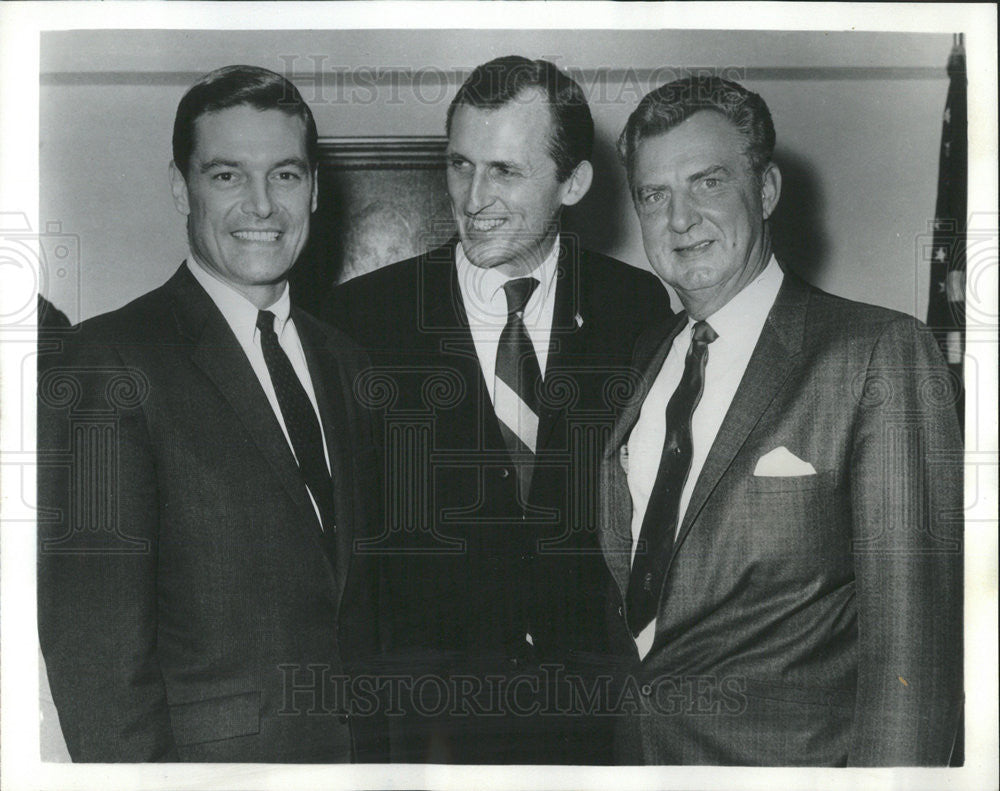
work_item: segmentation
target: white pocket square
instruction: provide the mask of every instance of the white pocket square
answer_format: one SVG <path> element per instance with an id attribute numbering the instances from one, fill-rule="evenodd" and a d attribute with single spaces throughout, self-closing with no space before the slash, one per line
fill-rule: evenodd
<path id="1" fill-rule="evenodd" d="M 765 477 L 786 477 L 815 475 L 816 471 L 812 464 L 797 457 L 784 446 L 780 446 L 760 457 L 753 472 L 754 476 Z"/>

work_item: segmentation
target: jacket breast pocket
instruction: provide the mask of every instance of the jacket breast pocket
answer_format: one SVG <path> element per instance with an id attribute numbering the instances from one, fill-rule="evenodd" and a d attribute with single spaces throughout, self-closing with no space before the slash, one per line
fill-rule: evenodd
<path id="1" fill-rule="evenodd" d="M 182 746 L 257 734 L 260 729 L 260 710 L 261 696 L 259 692 L 248 692 L 238 694 L 170 706 L 171 723 L 177 745 Z"/>
<path id="2" fill-rule="evenodd" d="M 836 484 L 836 471 L 824 471 L 811 475 L 789 476 L 750 476 L 747 486 L 748 492 L 766 494 L 796 493 L 816 489 L 833 489 Z"/>
<path id="3" fill-rule="evenodd" d="M 733 535 L 729 536 L 743 557 L 756 559 L 767 572 L 789 577 L 812 579 L 820 569 L 825 573 L 842 568 L 845 574 L 850 565 L 851 509 L 849 494 L 843 486 L 839 485 L 837 471 L 825 471 L 811 476 L 777 477 L 750 476 L 744 483 L 738 499 L 733 502 L 735 522 Z"/>

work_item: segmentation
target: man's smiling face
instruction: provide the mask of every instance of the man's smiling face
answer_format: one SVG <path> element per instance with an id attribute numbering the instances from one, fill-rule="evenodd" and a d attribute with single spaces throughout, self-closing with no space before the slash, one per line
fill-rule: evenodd
<path id="1" fill-rule="evenodd" d="M 201 115 L 195 122 L 195 140 L 187 174 L 181 174 L 175 166 L 171 167 L 172 190 L 177 209 L 188 217 L 188 237 L 192 252 L 206 269 L 238 291 L 259 307 L 266 307 L 278 297 L 290 270 L 308 239 L 310 214 L 316 208 L 316 181 L 307 159 L 305 123 L 299 118 L 276 110 L 259 110 L 246 104 Z"/>
<path id="2" fill-rule="evenodd" d="M 633 177 L 633 198 L 641 226 L 645 250 L 655 272 L 675 290 L 690 312 L 695 305 L 700 318 L 710 315 L 736 295 L 766 266 L 770 253 L 764 222 L 774 209 L 780 190 L 780 176 L 774 164 L 769 165 L 760 179 L 752 172 L 744 138 L 733 124 L 718 112 L 707 110 L 696 113 L 667 132 L 641 140 L 637 147 Z"/>
<path id="3" fill-rule="evenodd" d="M 546 96 L 537 89 L 526 89 L 513 100 L 494 110 L 459 104 L 452 119 L 447 152 L 447 182 L 454 216 L 466 255 L 473 264 L 482 268 L 498 267 L 505 275 L 525 274 L 537 268 L 550 250 L 558 230 L 558 219 L 561 207 L 575 202 L 582 197 L 572 175 L 562 183 L 556 178 L 557 168 L 549 149 L 554 123 Z"/>

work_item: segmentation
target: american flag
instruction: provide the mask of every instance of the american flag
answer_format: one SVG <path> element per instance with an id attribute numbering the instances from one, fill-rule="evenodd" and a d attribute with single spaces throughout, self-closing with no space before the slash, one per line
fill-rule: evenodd
<path id="1" fill-rule="evenodd" d="M 965 339 L 965 297 L 968 146 L 966 63 L 962 35 L 958 33 L 946 67 L 950 82 L 944 110 L 933 240 L 930 250 L 930 294 L 927 323 L 934 331 L 948 364 L 958 382 L 962 382 Z M 963 399 L 959 398 L 957 406 L 961 418 Z"/>

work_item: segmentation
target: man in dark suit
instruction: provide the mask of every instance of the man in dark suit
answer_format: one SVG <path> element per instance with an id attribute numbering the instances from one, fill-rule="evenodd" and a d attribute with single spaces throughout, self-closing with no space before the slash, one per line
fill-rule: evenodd
<path id="1" fill-rule="evenodd" d="M 352 398 L 352 382 L 367 360 L 345 336 L 289 305 L 287 275 L 306 240 L 316 200 L 316 128 L 309 108 L 289 81 L 264 69 L 233 65 L 205 75 L 182 97 L 175 120 L 170 178 L 176 207 L 186 217 L 190 255 L 168 282 L 124 307 L 83 323 L 39 382 L 39 632 L 54 701 L 74 761 L 328 762 L 378 759 L 380 742 L 374 718 L 352 715 L 355 666 L 375 650 L 375 587 L 368 558 L 355 556 L 352 544 L 373 529 L 379 511 L 371 417 Z"/>
<path id="2" fill-rule="evenodd" d="M 608 579 L 596 538 L 594 497 L 599 444 L 611 426 L 616 405 L 632 382 L 627 349 L 643 327 L 669 313 L 667 294 L 653 276 L 585 249 L 558 227 L 562 208 L 578 202 L 591 186 L 593 122 L 580 86 L 550 63 L 509 55 L 474 68 L 448 108 L 447 182 L 459 238 L 438 249 L 350 281 L 334 291 L 325 318 L 351 332 L 368 350 L 376 366 L 362 388 L 372 404 L 385 409 L 387 532 L 370 549 L 385 559 L 386 613 L 405 716 L 395 719 L 394 760 L 496 763 L 605 763 L 611 760 L 609 721 L 580 698 L 609 661 L 603 620 Z"/>
<path id="3" fill-rule="evenodd" d="M 962 447 L 954 413 L 955 389 L 929 332 L 909 316 L 825 294 L 780 269 L 771 252 L 768 222 L 780 195 L 781 174 L 771 159 L 776 135 L 764 100 L 735 83 L 716 78 L 690 78 L 666 84 L 643 98 L 618 141 L 653 269 L 678 293 L 686 312 L 648 331 L 636 346 L 636 359 L 646 370 L 641 388 L 618 421 L 602 461 L 601 542 L 617 588 L 611 623 L 617 644 L 633 656 L 617 744 L 622 762 L 663 764 L 876 765 L 947 764 L 962 714 Z"/>

